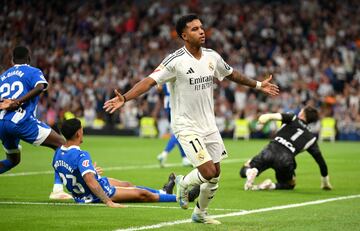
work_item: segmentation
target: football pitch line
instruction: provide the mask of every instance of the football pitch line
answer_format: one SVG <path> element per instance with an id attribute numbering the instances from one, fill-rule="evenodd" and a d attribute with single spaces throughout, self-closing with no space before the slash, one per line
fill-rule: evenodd
<path id="1" fill-rule="evenodd" d="M 31 202 L 11 201 L 0 201 L 0 205 L 35 205 L 56 206 L 83 206 L 102 207 L 106 207 L 105 204 L 99 203 L 93 203 L 95 204 L 88 203 L 84 204 L 76 203 L 70 203 L 50 202 Z M 125 202 L 126 207 L 133 208 L 139 208 L 160 209 L 182 209 L 178 206 L 166 206 L 148 205 L 144 205 L 126 204 Z M 218 211 L 246 211 L 241 209 L 236 209 L 216 208 L 209 208 L 209 210 Z M 193 209 L 195 207 L 189 207 L 189 209 Z"/>
<path id="2" fill-rule="evenodd" d="M 305 206 L 321 204 L 336 201 L 352 199 L 356 198 L 360 198 L 360 194 L 356 194 L 358 195 L 353 195 L 338 197 L 331 198 L 320 200 L 311 201 L 300 203 L 291 204 L 264 208 L 251 210 L 247 210 L 241 211 L 222 214 L 212 216 L 210 217 L 216 218 L 233 217 L 246 215 L 250 214 L 267 212 L 272 211 L 288 209 L 300 207 L 305 207 Z M 123 229 L 118 229 L 114 231 L 134 231 L 151 229 L 155 229 L 159 228 L 172 226 L 180 224 L 188 223 L 192 223 L 191 219 L 186 219 L 182 220 L 178 220 L 169 222 L 164 222 L 152 225 L 136 227 L 132 227 Z"/>
<path id="3" fill-rule="evenodd" d="M 106 171 L 127 170 L 138 170 L 139 168 L 144 169 L 156 169 L 160 168 L 158 164 L 153 164 L 149 165 L 132 165 L 126 166 L 108 167 L 104 167 L 103 170 Z M 24 176 L 43 175 L 50 174 L 54 174 L 54 171 L 35 171 L 33 172 L 28 172 L 10 173 L 0 174 L 0 177 L 11 177 Z M 239 159 L 226 159 L 222 161 L 221 160 L 221 164 L 235 163 L 238 162 L 239 164 L 239 168 L 246 159 L 242 159 L 238 158 Z M 180 167 L 183 165 L 180 163 L 170 163 L 165 165 L 167 166 L 165 167 Z"/>

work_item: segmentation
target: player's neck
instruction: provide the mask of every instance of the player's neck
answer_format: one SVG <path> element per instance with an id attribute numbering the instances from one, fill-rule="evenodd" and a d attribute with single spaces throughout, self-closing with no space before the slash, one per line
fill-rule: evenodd
<path id="1" fill-rule="evenodd" d="M 67 140 L 65 144 L 63 145 L 68 148 L 68 147 L 73 146 L 80 146 L 81 142 L 81 141 L 77 139 L 75 140 Z"/>
<path id="2" fill-rule="evenodd" d="M 202 54 L 201 46 L 195 46 L 189 43 L 185 43 L 185 47 L 191 54 L 191 55 L 197 59 L 200 59 L 201 58 Z"/>

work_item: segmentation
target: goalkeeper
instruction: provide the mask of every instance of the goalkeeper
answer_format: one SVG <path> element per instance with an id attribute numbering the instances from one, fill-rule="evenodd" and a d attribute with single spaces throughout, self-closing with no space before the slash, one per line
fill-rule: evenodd
<path id="1" fill-rule="evenodd" d="M 325 190 L 331 190 L 332 188 L 329 179 L 327 166 L 317 143 L 317 139 L 315 135 L 309 131 L 308 124 L 318 121 L 318 111 L 314 108 L 310 106 L 305 106 L 297 116 L 293 114 L 284 114 L 280 113 L 264 114 L 259 117 L 259 123 L 264 124 L 271 120 L 275 120 L 282 121 L 282 125 L 275 135 L 275 138 L 257 155 L 244 164 L 240 171 L 240 176 L 247 179 L 243 189 L 250 190 L 283 189 L 287 190 L 294 189 L 296 184 L 295 179 L 295 173 L 296 165 L 295 156 L 305 150 L 309 152 L 315 160 L 320 169 L 321 177 L 321 188 Z M 270 168 L 275 169 L 276 178 L 277 182 L 275 183 L 268 179 L 258 185 L 254 184 L 255 178 L 264 171 Z"/>

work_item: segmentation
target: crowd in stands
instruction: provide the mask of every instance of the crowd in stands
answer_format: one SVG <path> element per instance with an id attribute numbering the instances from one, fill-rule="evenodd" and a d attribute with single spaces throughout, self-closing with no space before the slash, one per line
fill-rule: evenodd
<path id="1" fill-rule="evenodd" d="M 229 64 L 251 78 L 262 80 L 271 73 L 281 89 L 280 96 L 271 98 L 251 89 L 238 86 L 229 81 L 215 82 L 215 110 L 220 130 L 224 132 L 232 130 L 234 118 L 245 118 L 251 121 L 256 119 L 259 114 L 265 112 L 297 112 L 306 103 L 311 104 L 320 109 L 322 116 L 330 116 L 336 119 L 339 133 L 360 132 L 360 9 L 356 0 L 329 1 L 325 0 L 279 1 L 202 1 L 198 0 L 180 1 L 148 1 L 144 0 L 124 1 L 97 0 L 93 1 L 63 1 L 49 0 L 27 1 L 3 1 L 0 13 L 0 58 L 2 69 L 10 67 L 11 48 L 20 44 L 28 46 L 32 51 L 32 65 L 42 69 L 49 83 L 49 89 L 42 97 L 38 109 L 38 117 L 51 125 L 57 124 L 68 113 L 84 118 L 86 126 L 103 126 L 126 128 L 138 128 L 140 117 L 145 115 L 157 117 L 160 123 L 166 116 L 162 108 L 162 96 L 155 88 L 148 94 L 140 99 L 127 102 L 119 114 L 107 115 L 102 108 L 104 102 L 113 96 L 113 89 L 117 88 L 124 93 L 137 82 L 151 73 L 168 54 L 179 48 L 182 44 L 175 31 L 174 24 L 179 16 L 188 13 L 197 13 L 203 20 L 207 36 L 206 47 L 216 50 Z"/>

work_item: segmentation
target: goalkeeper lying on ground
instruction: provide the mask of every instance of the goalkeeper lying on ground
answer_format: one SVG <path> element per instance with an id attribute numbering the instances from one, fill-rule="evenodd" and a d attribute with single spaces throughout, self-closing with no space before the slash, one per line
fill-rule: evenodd
<path id="1" fill-rule="evenodd" d="M 298 116 L 291 114 L 282 114 L 278 113 L 261 115 L 259 118 L 259 123 L 264 124 L 270 120 L 282 120 L 282 125 L 276 134 L 275 137 L 260 153 L 244 164 L 240 171 L 240 176 L 247 179 L 243 189 L 248 190 L 282 189 L 293 189 L 295 186 L 295 173 L 296 165 L 295 156 L 306 149 L 310 153 L 317 163 L 320 169 L 321 177 L 321 189 L 330 190 L 332 189 L 329 179 L 327 166 L 316 141 L 316 136 L 308 130 L 307 124 L 318 121 L 318 111 L 314 108 L 306 105 L 300 112 Z M 256 177 L 268 168 L 272 168 L 275 170 L 277 183 L 274 183 L 269 179 L 268 179 L 258 185 L 253 184 Z"/>

